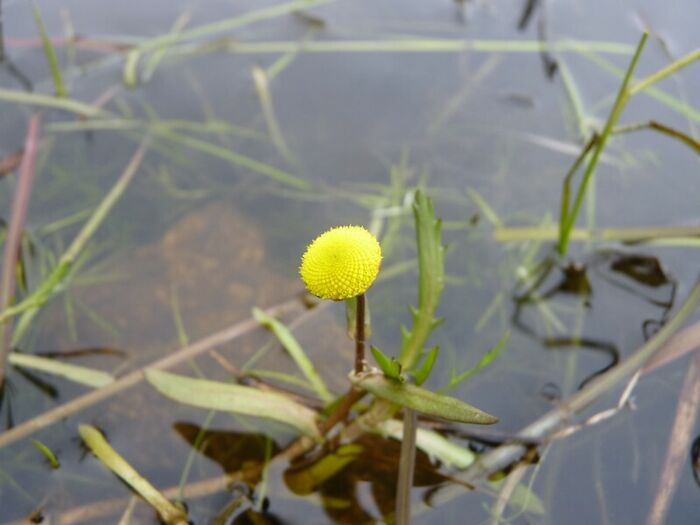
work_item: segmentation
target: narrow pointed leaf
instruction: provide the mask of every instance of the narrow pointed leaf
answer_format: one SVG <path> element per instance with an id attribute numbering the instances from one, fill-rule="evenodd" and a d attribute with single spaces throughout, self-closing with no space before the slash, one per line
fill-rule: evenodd
<path id="1" fill-rule="evenodd" d="M 289 425 L 306 435 L 320 441 L 321 437 L 317 424 L 318 416 L 314 411 L 279 394 L 238 385 L 188 377 L 149 368 L 146 372 L 146 379 L 163 395 L 181 403 L 202 408 L 224 411 L 245 415 L 265 418 Z"/>
<path id="2" fill-rule="evenodd" d="M 50 465 L 52 469 L 56 469 L 60 468 L 60 464 L 57 457 L 53 451 L 46 445 L 40 441 L 36 439 L 31 439 L 32 443 L 39 452 L 43 455 Z"/>
<path id="3" fill-rule="evenodd" d="M 498 356 L 510 338 L 510 333 L 508 330 L 502 337 L 496 345 L 485 353 L 475 366 L 463 372 L 458 375 L 453 373 L 453 375 L 448 385 L 442 390 L 448 390 L 455 387 L 478 372 L 491 364 Z"/>
<path id="4" fill-rule="evenodd" d="M 439 347 L 435 346 L 428 353 L 424 359 L 422 364 L 416 371 L 414 375 L 416 385 L 419 386 L 425 382 L 429 376 L 432 370 L 437 358 L 439 350 Z"/>
<path id="5" fill-rule="evenodd" d="M 385 377 L 381 374 L 371 373 L 361 376 L 351 375 L 350 380 L 358 387 L 371 393 L 379 398 L 386 400 L 401 406 L 409 408 L 426 415 L 464 423 L 483 424 L 492 424 L 498 422 L 497 418 L 478 409 L 458 399 L 438 394 L 414 385 L 406 383 L 400 383 Z"/>
<path id="6" fill-rule="evenodd" d="M 394 359 L 387 356 L 378 348 L 372 345 L 370 349 L 375 360 L 384 374 L 386 376 L 392 379 L 400 380 L 401 370 L 401 365 Z"/>

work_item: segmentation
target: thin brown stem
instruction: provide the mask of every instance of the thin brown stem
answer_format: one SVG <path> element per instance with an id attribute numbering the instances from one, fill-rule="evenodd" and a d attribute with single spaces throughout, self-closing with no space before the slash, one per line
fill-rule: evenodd
<path id="1" fill-rule="evenodd" d="M 355 363 L 355 374 L 360 374 L 364 368 L 365 346 L 365 294 L 360 294 L 356 300 L 356 327 L 355 344 L 356 348 Z"/>
<path id="2" fill-rule="evenodd" d="M 345 419 L 353 405 L 365 395 L 365 392 L 352 386 L 340 404 L 329 416 L 323 423 L 321 429 L 321 433 L 324 435 L 328 433 L 337 423 Z"/>

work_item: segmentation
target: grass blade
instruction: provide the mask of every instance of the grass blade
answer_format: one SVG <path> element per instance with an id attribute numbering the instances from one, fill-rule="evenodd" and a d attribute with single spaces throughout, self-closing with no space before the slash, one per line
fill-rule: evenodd
<path id="1" fill-rule="evenodd" d="M 118 476 L 128 485 L 141 496 L 155 509 L 166 524 L 171 525 L 188 525 L 186 515 L 157 490 L 151 483 L 140 475 L 124 458 L 111 447 L 99 430 L 89 425 L 82 424 L 79 428 L 80 436 L 85 444 L 105 466 Z"/>
<path id="2" fill-rule="evenodd" d="M 598 161 L 609 137 L 620 115 L 630 96 L 628 86 L 632 78 L 648 36 L 645 31 L 641 38 L 618 91 L 617 97 L 604 128 L 600 135 L 595 142 L 594 148 L 580 184 L 571 210 L 560 218 L 560 235 L 558 243 L 558 251 L 560 255 L 565 255 L 568 249 L 569 237 L 574 226 L 588 187 L 597 166 Z M 564 202 L 565 195 L 563 191 L 562 198 L 562 213 L 566 209 Z"/>
<path id="3" fill-rule="evenodd" d="M 160 129 L 154 129 L 155 133 L 172 141 L 225 160 L 232 164 L 269 177 L 277 181 L 290 186 L 301 189 L 309 189 L 308 182 L 285 171 L 268 164 L 238 153 L 228 148 L 220 146 L 192 137 Z"/>
<path id="4" fill-rule="evenodd" d="M 36 0 L 32 0 L 32 8 L 34 19 L 39 31 L 46 59 L 50 69 L 54 85 L 56 96 L 62 98 L 67 97 L 68 93 L 65 87 L 56 53 L 52 43 L 46 31 Z"/>
<path id="5" fill-rule="evenodd" d="M 40 441 L 36 439 L 31 439 L 32 443 L 35 447 L 45 458 L 48 462 L 52 469 L 56 469 L 60 468 L 60 463 L 57 457 L 53 451 L 46 445 Z"/>
<path id="6" fill-rule="evenodd" d="M 72 364 L 63 363 L 55 359 L 13 352 L 8 355 L 8 362 L 15 366 L 37 370 L 62 377 L 81 384 L 97 388 L 110 384 L 114 381 L 114 377 L 106 372 Z"/>
<path id="7" fill-rule="evenodd" d="M 36 106 L 46 107 L 64 110 L 86 117 L 91 117 L 103 111 L 98 107 L 75 100 L 66 98 L 62 98 L 34 93 L 29 93 L 22 91 L 6 89 L 0 88 L 0 101 L 11 102 Z"/>
<path id="8" fill-rule="evenodd" d="M 254 82 L 256 93 L 257 93 L 270 137 L 278 152 L 283 158 L 289 162 L 293 162 L 292 156 L 285 141 L 275 113 L 269 86 L 267 75 L 263 69 L 256 65 L 252 70 L 252 75 Z"/>
<path id="9" fill-rule="evenodd" d="M 437 459 L 444 465 L 449 468 L 453 468 L 462 469 L 466 468 L 474 462 L 476 454 L 467 448 L 460 446 L 456 444 L 434 431 L 418 427 L 416 437 L 416 446 L 431 457 Z M 377 428 L 378 431 L 396 440 L 401 440 L 403 435 L 403 423 L 396 419 L 390 419 L 380 424 Z"/>
<path id="10" fill-rule="evenodd" d="M 20 304 L 4 309 L 0 314 L 0 322 L 17 315 L 22 314 L 13 335 L 13 344 L 19 340 L 40 308 L 53 297 L 62 290 L 76 260 L 87 243 L 91 238 L 124 192 L 136 173 L 146 152 L 148 141 L 144 140 L 124 171 L 110 191 L 104 198 L 63 255 L 44 281 L 26 298 Z"/>
<path id="11" fill-rule="evenodd" d="M 442 390 L 445 391 L 455 387 L 481 370 L 488 366 L 498 357 L 510 338 L 510 333 L 508 330 L 495 346 L 486 352 L 474 367 L 458 375 L 453 373 L 448 385 Z"/>
<path id="12" fill-rule="evenodd" d="M 332 402 L 335 397 L 328 389 L 325 383 L 316 370 L 313 364 L 289 329 L 282 323 L 259 308 L 254 308 L 252 311 L 253 317 L 261 324 L 270 329 L 287 351 L 298 367 L 313 387 L 318 397 L 326 403 Z"/>

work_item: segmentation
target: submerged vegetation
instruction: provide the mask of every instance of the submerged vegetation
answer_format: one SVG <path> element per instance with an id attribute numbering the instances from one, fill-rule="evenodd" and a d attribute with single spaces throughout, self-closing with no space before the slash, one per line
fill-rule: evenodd
<path id="1" fill-rule="evenodd" d="M 662 166 L 653 150 L 629 150 L 624 142 L 644 130 L 679 148 L 697 172 L 699 113 L 680 76 L 699 67 L 700 49 L 690 50 L 639 76 L 652 41 L 664 42 L 647 27 L 636 44 L 576 39 L 473 39 L 407 35 L 378 38 L 368 30 L 347 38 L 334 20 L 334 0 L 296 0 L 202 23 L 181 12 L 168 31 L 153 37 L 79 36 L 68 21 L 62 38 L 48 21 L 50 10 L 32 1 L 28 13 L 36 31 L 31 38 L 0 31 L 0 127 L 19 144 L 0 144 L 0 241 L 3 247 L 0 309 L 0 524 L 137 522 L 194 523 L 298 523 L 324 519 L 337 523 L 479 522 L 606 523 L 613 501 L 605 492 L 601 431 L 615 435 L 608 446 L 632 450 L 636 484 L 644 451 L 669 440 L 664 461 L 650 469 L 659 488 L 628 522 L 666 523 L 682 479 L 682 458 L 690 454 L 697 481 L 700 447 L 691 441 L 700 397 L 700 323 L 690 324 L 700 301 L 695 251 L 700 244 L 696 210 L 674 210 L 678 225 L 628 226 L 617 186 L 604 186 L 612 172 Z M 391 136 L 371 164 L 325 138 L 327 121 L 300 116 L 296 134 L 285 124 L 304 96 L 277 97 L 281 76 L 314 67 L 303 91 L 337 86 L 313 60 L 339 61 L 386 56 L 484 57 L 454 94 L 425 119 L 425 130 L 409 129 L 401 118 L 414 111 L 409 82 Z M 472 128 L 459 119 L 467 102 L 508 55 L 540 57 L 550 80 L 557 74 L 573 143 L 552 138 L 538 129 L 497 131 L 514 143 L 574 160 L 547 166 L 549 182 L 526 181 L 527 160 L 510 151 L 492 155 L 494 130 Z M 660 381 L 675 397 L 681 388 L 671 429 L 642 440 L 658 397 L 639 399 L 642 424 L 631 417 L 634 391 L 645 388 L 648 374 L 681 359 L 691 364 Z M 595 480 L 579 477 L 600 508 L 595 518 L 570 519 L 559 492 L 565 454 L 593 465 Z M 215 101 L 223 87 L 215 63 L 235 64 L 249 56 L 258 61 L 235 70 L 248 96 L 235 119 Z M 572 61 L 619 79 L 615 92 L 586 108 Z M 157 99 L 178 96 L 184 84 L 203 119 Z M 72 445 L 78 436 L 99 462 L 127 484 L 129 493 Z M 23 71 L 18 57 L 42 58 L 44 80 Z M 669 271 L 661 249 L 679 249 L 678 271 Z M 345 110 L 329 116 L 343 132 L 355 125 Z M 645 97 L 664 108 L 669 122 L 635 102 Z M 500 97 L 520 106 L 535 106 L 528 96 L 515 91 Z M 513 208 L 498 194 L 510 192 L 533 205 Z M 377 138 L 361 123 L 362 147 L 369 151 Z M 492 165 L 495 196 L 477 173 Z M 325 224 L 368 224 L 334 227 L 303 247 Z M 366 506 L 363 483 L 369 488 L 376 508 Z M 364 166 L 381 173 L 371 177 L 356 175 Z M 0 4 L 0 22 L 16 6 Z M 623 71 L 602 55 L 628 62 Z M 666 87 L 677 79 L 678 96 Z M 298 273 L 310 294 L 302 293 Z"/>

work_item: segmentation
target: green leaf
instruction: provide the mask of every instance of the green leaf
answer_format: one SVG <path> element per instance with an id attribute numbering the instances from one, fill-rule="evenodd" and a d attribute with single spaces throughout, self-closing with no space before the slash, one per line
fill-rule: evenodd
<path id="1" fill-rule="evenodd" d="M 498 356 L 507 343 L 510 337 L 510 331 L 507 331 L 502 337 L 496 345 L 485 353 L 475 366 L 470 369 L 465 371 L 458 375 L 453 374 L 453 375 L 448 384 L 442 391 L 446 391 L 455 387 L 465 380 L 469 378 L 492 363 Z"/>
<path id="2" fill-rule="evenodd" d="M 257 321 L 272 331 L 286 350 L 317 393 L 318 397 L 326 403 L 330 403 L 334 398 L 301 346 L 287 327 L 276 319 L 260 309 L 254 308 L 251 312 Z"/>
<path id="3" fill-rule="evenodd" d="M 423 362 L 420 367 L 416 371 L 414 375 L 416 385 L 419 386 L 423 384 L 426 381 L 430 374 L 436 361 L 439 350 L 439 347 L 436 346 L 431 349 L 424 358 Z"/>
<path id="4" fill-rule="evenodd" d="M 297 468 L 292 467 L 284 472 L 284 479 L 287 486 L 292 492 L 298 495 L 308 495 L 314 492 L 326 481 L 334 476 L 352 462 L 363 452 L 364 448 L 360 445 L 352 443 L 340 447 L 332 453 L 323 455 L 322 458 L 309 466 L 307 462 L 302 462 L 302 466 Z"/>
<path id="5" fill-rule="evenodd" d="M 394 359 L 387 356 L 378 348 L 372 345 L 370 349 L 375 360 L 383 372 L 385 376 L 395 380 L 402 381 L 401 376 L 401 366 L 399 362 Z"/>
<path id="6" fill-rule="evenodd" d="M 197 379 L 178 375 L 154 369 L 148 369 L 145 373 L 148 381 L 162 394 L 180 403 L 203 408 L 230 412 L 238 414 L 265 418 L 286 424 L 295 428 L 304 434 L 318 441 L 322 440 L 317 424 L 318 417 L 316 412 L 277 393 L 259 390 L 254 388 L 202 379 Z"/>
<path id="7" fill-rule="evenodd" d="M 56 375 L 78 383 L 97 388 L 104 386 L 113 382 L 115 377 L 105 372 L 81 366 L 63 363 L 55 359 L 23 354 L 13 352 L 8 355 L 8 360 L 12 365 L 24 368 L 28 368 Z"/>
<path id="8" fill-rule="evenodd" d="M 464 423 L 483 424 L 492 424 L 498 422 L 497 418 L 455 398 L 438 394 L 408 383 L 402 383 L 386 378 L 383 374 L 371 373 L 358 376 L 352 374 L 349 379 L 358 387 L 371 393 L 380 398 L 427 415 Z"/>
<path id="9" fill-rule="evenodd" d="M 165 523 L 172 525 L 187 525 L 186 515 L 157 490 L 149 481 L 144 478 L 117 452 L 111 447 L 99 430 L 89 425 L 81 424 L 78 430 L 84 443 L 97 457 L 103 464 L 118 476 L 149 503 L 153 507 L 154 507 Z"/>
<path id="10" fill-rule="evenodd" d="M 31 439 L 32 444 L 38 449 L 50 464 L 51 468 L 56 469 L 60 468 L 60 464 L 57 457 L 53 451 L 46 445 L 40 441 L 36 439 Z"/>
<path id="11" fill-rule="evenodd" d="M 475 461 L 476 457 L 475 453 L 450 441 L 440 434 L 434 431 L 423 428 L 418 428 L 416 436 L 416 446 L 433 459 L 437 459 L 444 465 L 449 468 L 465 469 Z M 392 438 L 401 441 L 403 434 L 403 423 L 399 420 L 395 419 L 391 419 L 381 423 L 377 428 L 379 432 Z"/>
<path id="12" fill-rule="evenodd" d="M 399 359 L 405 371 L 411 371 L 418 360 L 427 339 L 436 325 L 435 316 L 444 286 L 444 247 L 441 240 L 441 221 L 436 219 L 432 201 L 421 191 L 416 191 L 413 208 L 416 227 L 416 236 L 418 255 L 419 279 L 418 309 L 412 308 L 413 327 L 409 332 L 404 330 L 401 350 Z"/>

